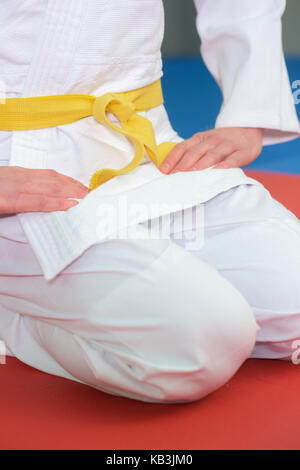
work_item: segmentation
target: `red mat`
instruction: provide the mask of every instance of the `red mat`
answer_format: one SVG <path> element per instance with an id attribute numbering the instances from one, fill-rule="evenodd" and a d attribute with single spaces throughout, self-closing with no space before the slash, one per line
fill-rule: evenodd
<path id="1" fill-rule="evenodd" d="M 248 360 L 231 380 L 219 390 L 199 401 L 186 404 L 150 404 L 108 395 L 83 385 L 37 371 L 14 358 L 7 357 L 7 365 L 0 365 L 1 386 L 0 391 L 1 412 L 0 449 L 162 449 L 300 449 L 300 409 L 299 405 L 300 367 L 288 362 L 271 360 Z M 300 177 L 259 172 L 248 171 L 249 176 L 258 179 L 271 191 L 272 195 L 300 217 Z"/>

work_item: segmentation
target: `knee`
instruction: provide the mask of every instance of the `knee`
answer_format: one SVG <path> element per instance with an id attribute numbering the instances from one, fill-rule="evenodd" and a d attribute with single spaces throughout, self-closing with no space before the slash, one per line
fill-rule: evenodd
<path id="1" fill-rule="evenodd" d="M 178 285 L 174 287 L 171 294 L 172 298 L 164 317 L 168 319 L 160 333 L 160 338 L 164 338 L 163 346 L 159 346 L 159 360 L 154 360 L 155 354 L 151 358 L 141 377 L 145 384 L 152 386 L 152 391 L 156 390 L 155 400 L 164 403 L 192 402 L 199 399 L 216 390 L 230 379 L 242 364 L 250 355 L 255 343 L 258 327 L 251 309 L 244 297 L 225 279 L 215 270 L 206 266 L 205 273 L 205 280 L 192 276 L 191 282 L 183 284 L 183 279 L 178 279 Z M 158 344 L 153 337 L 153 349 Z"/>
<path id="2" fill-rule="evenodd" d="M 125 286 L 118 290 L 118 305 L 121 301 L 120 294 L 126 301 L 123 306 L 127 313 L 121 316 L 117 310 L 117 321 L 111 309 L 105 325 L 107 331 L 113 331 L 114 337 L 118 344 L 108 350 L 105 356 L 116 371 L 122 371 L 122 382 L 126 383 L 123 391 L 116 381 L 113 389 L 123 395 L 143 401 L 159 403 L 168 403 L 191 402 L 199 399 L 218 388 L 231 378 L 253 349 L 258 328 L 250 307 L 242 295 L 223 277 L 213 268 L 176 246 L 171 246 L 161 257 L 138 276 L 130 279 Z M 94 316 L 95 332 L 98 322 Z M 100 378 L 104 374 L 99 372 Z"/>

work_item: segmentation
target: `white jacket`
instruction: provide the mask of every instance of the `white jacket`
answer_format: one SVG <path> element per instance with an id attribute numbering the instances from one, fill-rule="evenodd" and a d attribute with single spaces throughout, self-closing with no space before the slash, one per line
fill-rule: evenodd
<path id="1" fill-rule="evenodd" d="M 144 86 L 163 76 L 160 48 L 164 32 L 164 16 L 162 0 L 25 0 L 2 0 L 0 4 L 0 85 L 6 97 L 19 97 L 74 93 L 85 93 L 97 96 L 107 92 L 125 91 Z M 224 102 L 215 126 L 245 126 L 265 128 L 264 143 L 275 143 L 299 136 L 300 130 L 282 51 L 281 36 L 281 16 L 285 6 L 285 0 L 194 0 L 198 11 L 197 26 L 202 42 L 203 59 L 220 86 L 224 96 Z M 105 230 L 108 221 L 103 219 L 103 207 L 119 210 L 121 197 L 125 195 L 128 207 L 138 202 L 148 208 L 156 202 L 156 216 L 173 211 L 176 203 L 186 207 L 203 202 L 236 185 L 245 183 L 260 184 L 246 176 L 241 169 L 220 170 L 208 169 L 202 171 L 164 175 L 155 167 L 146 154 L 142 165 L 129 174 L 114 178 L 90 193 L 78 205 L 66 212 L 18 214 L 18 218 L 47 279 L 54 277 L 91 245 L 113 236 L 117 223 L 111 222 L 110 231 Z M 51 168 L 77 179 L 87 185 L 90 177 L 96 170 L 106 167 L 122 168 L 132 157 L 132 145 L 125 137 L 101 125 L 91 116 L 71 124 L 47 129 L 9 132 L 0 131 L 0 163 L 31 168 Z M 152 121 L 158 144 L 164 141 L 182 141 L 169 122 L 165 107 L 161 106 L 140 113 Z M 150 212 L 141 211 L 123 220 L 124 227 L 148 220 Z M 118 122 L 111 113 L 109 119 Z"/>

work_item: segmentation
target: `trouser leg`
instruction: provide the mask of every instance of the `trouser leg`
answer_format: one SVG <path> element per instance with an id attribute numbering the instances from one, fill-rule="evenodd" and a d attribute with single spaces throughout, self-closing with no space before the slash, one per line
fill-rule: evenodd
<path id="1" fill-rule="evenodd" d="M 192 252 L 195 256 L 216 268 L 218 272 L 239 290 L 247 300 L 251 307 L 260 328 L 251 357 L 291 359 L 300 338 L 300 222 L 293 214 L 271 197 L 268 191 L 260 187 L 249 185 L 243 185 L 224 192 L 204 204 L 204 227 L 205 237 L 203 246 L 200 250 Z M 193 231 L 202 230 L 202 227 L 195 225 Z M 184 237 L 175 242 L 182 246 Z"/>
<path id="2" fill-rule="evenodd" d="M 249 305 L 238 291 L 212 267 L 169 240 L 112 240 L 92 247 L 53 281 L 45 281 L 40 273 L 31 271 L 31 275 L 5 276 L 5 264 L 1 265 L 1 286 L 0 303 L 4 311 L 0 316 L 0 334 L 16 357 L 39 370 L 77 380 L 109 393 L 145 401 L 160 403 L 187 402 L 199 399 L 221 386 L 232 376 L 252 351 L 258 328 Z M 28 251 L 24 256 L 28 263 L 30 256 Z M 23 249 L 30 251 L 30 247 L 24 245 Z M 2 247 L 8 242 L 1 239 Z"/>

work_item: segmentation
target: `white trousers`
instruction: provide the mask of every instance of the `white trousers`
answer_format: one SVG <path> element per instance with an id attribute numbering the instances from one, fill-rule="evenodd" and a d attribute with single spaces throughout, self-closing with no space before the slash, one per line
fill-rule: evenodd
<path id="1" fill-rule="evenodd" d="M 244 184 L 224 192 L 204 203 L 204 245 L 198 250 L 189 251 L 184 247 L 184 237 L 179 238 L 170 227 L 170 239 L 115 239 L 96 244 L 90 248 L 52 281 L 45 280 L 35 257 L 15 216 L 0 217 L 0 336 L 10 352 L 22 361 L 42 371 L 84 383 L 110 394 L 155 403 L 174 403 L 195 401 L 215 390 L 229 380 L 247 357 L 289 359 L 293 352 L 293 341 L 300 338 L 300 223 L 296 217 L 271 197 L 267 190 L 259 186 Z M 201 230 L 195 223 L 191 231 Z"/>

